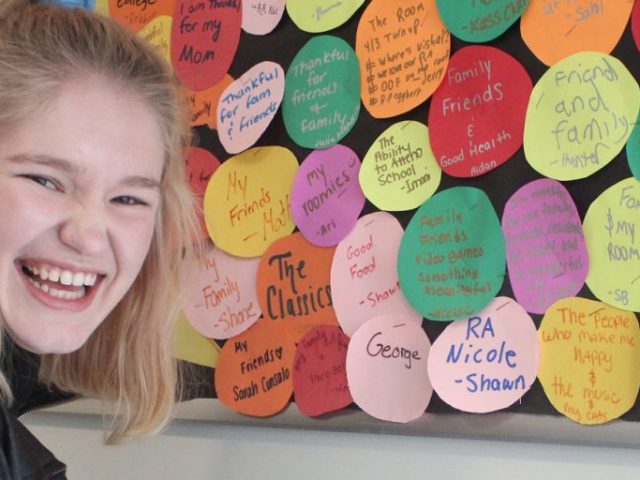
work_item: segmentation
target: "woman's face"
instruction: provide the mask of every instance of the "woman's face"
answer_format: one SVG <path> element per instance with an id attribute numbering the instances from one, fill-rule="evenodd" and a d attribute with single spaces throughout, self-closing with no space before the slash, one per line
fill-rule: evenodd
<path id="1" fill-rule="evenodd" d="M 150 108 L 126 90 L 118 90 L 106 81 L 93 79 L 75 82 L 66 86 L 56 100 L 11 132 L 0 132 L 0 289 L 0 317 L 12 340 L 34 353 L 64 353 L 78 349 L 124 296 L 139 272 L 151 243 L 160 202 L 160 186 L 164 155 L 160 129 Z"/>

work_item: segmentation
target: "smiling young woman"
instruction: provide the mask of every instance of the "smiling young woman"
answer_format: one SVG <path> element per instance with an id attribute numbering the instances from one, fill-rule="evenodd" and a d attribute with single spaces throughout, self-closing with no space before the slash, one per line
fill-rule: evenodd
<path id="1" fill-rule="evenodd" d="M 168 421 L 177 396 L 177 370 L 172 348 L 174 320 L 180 307 L 180 271 L 186 256 L 193 254 L 192 240 L 199 235 L 192 199 L 186 181 L 182 153 L 190 138 L 180 91 L 169 66 L 138 38 L 109 20 L 85 11 L 30 4 L 25 1 L 5 0 L 0 9 L 0 219 L 0 330 L 4 335 L 3 352 L 5 371 L 0 374 L 0 387 L 7 416 L 28 408 L 34 399 L 18 397 L 16 392 L 39 391 L 23 388 L 24 374 L 15 375 L 25 351 L 37 355 L 41 384 L 54 389 L 113 401 L 118 411 L 108 441 L 155 432 Z M 2 445 L 11 468 L 15 445 Z"/>

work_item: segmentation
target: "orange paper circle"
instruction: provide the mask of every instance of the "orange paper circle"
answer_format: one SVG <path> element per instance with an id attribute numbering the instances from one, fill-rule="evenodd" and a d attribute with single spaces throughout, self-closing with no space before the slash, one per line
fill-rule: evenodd
<path id="1" fill-rule="evenodd" d="M 241 334 L 227 341 L 220 352 L 217 367 L 215 371 L 215 387 L 219 399 L 226 407 L 241 413 L 258 417 L 270 416 L 277 413 L 286 406 L 292 394 L 293 384 L 291 371 L 295 353 L 295 343 L 279 326 L 263 319 Z"/>
<path id="2" fill-rule="evenodd" d="M 595 2 L 591 0 L 556 1 L 542 0 L 531 0 L 529 5 L 521 17 L 521 34 L 525 43 L 539 60 L 549 66 L 574 53 L 582 51 L 594 51 L 610 54 L 620 39 L 630 16 L 634 1 L 606 0 Z"/>
<path id="3" fill-rule="evenodd" d="M 435 0 L 372 0 L 364 12 L 359 23 L 356 38 L 356 52 L 360 62 L 362 103 L 372 116 L 378 118 L 387 118 L 407 112 L 427 100 L 443 80 L 449 59 L 450 49 L 450 34 L 438 15 Z"/>
<path id="4" fill-rule="evenodd" d="M 222 93 L 234 80 L 228 73 L 220 81 L 211 87 L 205 90 L 195 91 L 184 88 L 185 91 L 184 96 L 190 109 L 191 116 L 190 119 L 192 127 L 203 125 L 207 126 L 213 130 L 217 129 L 217 122 L 216 111 L 219 100 Z"/>
<path id="5" fill-rule="evenodd" d="M 331 295 L 330 278 L 331 266 L 335 248 L 326 248 L 313 245 L 297 232 L 280 239 L 271 244 L 262 257 L 258 267 L 257 282 L 258 302 L 265 318 L 275 324 L 281 324 L 297 342 L 305 333 L 319 325 L 338 325 Z"/>
<path id="6" fill-rule="evenodd" d="M 136 33 L 155 18 L 161 15 L 173 16 L 176 0 L 159 0 L 152 2 L 147 1 L 145 2 L 140 1 L 134 2 L 124 2 L 117 0 L 108 0 L 108 10 L 109 16 Z"/>

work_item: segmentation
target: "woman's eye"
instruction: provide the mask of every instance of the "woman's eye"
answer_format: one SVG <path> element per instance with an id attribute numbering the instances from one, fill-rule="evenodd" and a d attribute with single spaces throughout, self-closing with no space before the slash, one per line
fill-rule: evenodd
<path id="1" fill-rule="evenodd" d="M 122 196 L 115 197 L 112 201 L 119 204 L 135 206 L 136 205 L 141 205 L 145 206 L 149 204 L 148 203 L 136 197 L 126 195 L 122 195 Z"/>
<path id="2" fill-rule="evenodd" d="M 31 174 L 27 174 L 22 176 L 46 188 L 56 190 L 60 190 L 57 184 L 52 180 L 46 177 L 38 175 Z"/>

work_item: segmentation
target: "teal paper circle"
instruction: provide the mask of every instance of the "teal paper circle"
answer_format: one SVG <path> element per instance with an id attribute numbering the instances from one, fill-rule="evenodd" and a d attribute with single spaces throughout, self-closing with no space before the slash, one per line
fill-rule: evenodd
<path id="1" fill-rule="evenodd" d="M 502 34 L 517 21 L 528 6 L 529 0 L 437 0 L 438 13 L 452 35 L 464 41 L 482 43 L 495 39 Z"/>
<path id="2" fill-rule="evenodd" d="M 639 128 L 640 119 L 639 117 L 626 144 L 626 154 L 629 167 L 632 174 L 636 179 L 640 180 L 640 126 Z"/>
<path id="3" fill-rule="evenodd" d="M 349 44 L 340 38 L 328 35 L 313 37 L 302 47 L 293 60 L 286 74 L 284 98 L 282 104 L 283 120 L 287 132 L 294 142 L 303 147 L 317 149 L 328 148 L 336 144 L 349 133 L 358 118 L 360 107 L 360 72 L 359 63 L 354 50 Z"/>
<path id="4" fill-rule="evenodd" d="M 506 264 L 505 241 L 497 215 L 487 195 L 481 190 L 471 187 L 454 187 L 436 194 L 418 209 L 409 223 L 400 244 L 398 263 L 400 286 L 410 304 L 426 318 L 439 321 L 448 321 L 470 316 L 487 306 L 499 291 L 503 283 Z"/>

